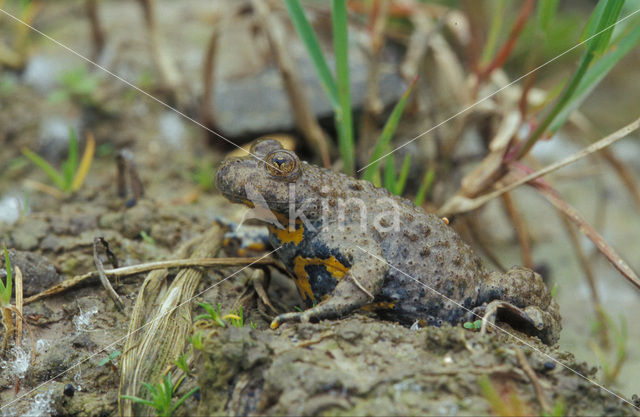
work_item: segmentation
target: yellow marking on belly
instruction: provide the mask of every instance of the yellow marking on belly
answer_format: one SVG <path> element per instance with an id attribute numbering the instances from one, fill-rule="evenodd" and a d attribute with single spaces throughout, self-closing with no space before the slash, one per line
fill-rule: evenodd
<path id="1" fill-rule="evenodd" d="M 297 245 L 301 243 L 303 239 L 304 229 L 302 222 L 300 220 L 296 220 L 295 226 L 296 226 L 295 230 L 291 231 L 287 223 L 281 220 L 277 214 L 276 216 L 278 219 L 285 227 L 284 229 L 280 229 L 274 226 L 270 225 L 268 227 L 269 231 L 273 234 L 279 239 L 281 243 L 293 243 Z"/>
<path id="2" fill-rule="evenodd" d="M 371 312 L 372 311 L 384 309 L 392 309 L 396 306 L 394 302 L 375 302 L 362 306 L 364 307 L 361 307 L 362 310 Z"/>
<path id="3" fill-rule="evenodd" d="M 328 273 L 337 280 L 340 280 L 348 272 L 348 268 L 333 256 L 326 259 L 316 258 L 305 258 L 298 255 L 294 259 L 294 280 L 304 300 L 309 299 L 316 301 L 309 281 L 309 276 L 305 268 L 307 265 L 324 265 Z"/>

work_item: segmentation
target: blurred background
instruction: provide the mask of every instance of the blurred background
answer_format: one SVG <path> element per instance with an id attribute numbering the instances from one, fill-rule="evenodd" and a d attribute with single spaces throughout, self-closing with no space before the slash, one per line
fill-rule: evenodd
<path id="1" fill-rule="evenodd" d="M 44 219 L 77 224 L 68 234 L 81 236 L 86 229 L 81 217 L 102 207 L 118 212 L 144 198 L 180 210 L 188 218 L 239 220 L 243 214 L 219 196 L 211 176 L 222 157 L 261 136 L 276 136 L 310 162 L 365 178 L 447 218 L 494 270 L 525 264 L 541 273 L 560 304 L 564 327 L 559 345 L 580 359 L 599 366 L 598 380 L 628 396 L 640 392 L 640 327 L 632 317 L 640 317 L 640 290 L 631 283 L 640 267 L 640 186 L 640 145 L 637 132 L 550 175 L 535 186 L 525 185 L 476 206 L 464 205 L 582 149 L 637 119 L 640 89 L 640 1 L 474 1 L 350 0 L 342 22 L 327 1 L 170 1 L 64 0 L 54 2 L 0 0 L 0 240 L 12 248 L 46 257 L 62 273 L 79 273 L 63 245 L 50 240 L 55 224 L 43 226 Z M 144 190 L 142 195 L 133 184 L 123 198 L 117 174 L 118 160 L 134 166 Z M 172 236 L 148 226 L 147 235 L 169 251 L 186 237 L 177 225 Z M 571 207 L 581 215 L 578 221 L 566 220 Z M 626 262 L 631 272 L 622 273 L 612 265 Z M 111 229 L 104 217 L 91 227 Z M 594 233 L 601 235 L 606 243 L 595 246 Z M 143 241 L 137 228 L 132 236 Z"/>

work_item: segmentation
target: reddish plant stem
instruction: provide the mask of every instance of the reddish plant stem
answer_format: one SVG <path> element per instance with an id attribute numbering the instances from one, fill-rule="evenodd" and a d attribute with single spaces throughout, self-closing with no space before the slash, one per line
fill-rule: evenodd
<path id="1" fill-rule="evenodd" d="M 522 6 L 515 22 L 511 30 L 509 38 L 495 57 L 485 68 L 478 71 L 478 84 L 482 83 L 496 69 L 502 67 L 513 50 L 518 39 L 533 9 L 536 0 L 527 0 Z"/>

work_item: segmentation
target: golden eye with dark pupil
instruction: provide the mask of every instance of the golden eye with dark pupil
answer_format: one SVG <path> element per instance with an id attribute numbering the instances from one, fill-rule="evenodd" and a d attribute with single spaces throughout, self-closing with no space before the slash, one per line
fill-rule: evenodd
<path id="1" fill-rule="evenodd" d="M 267 157 L 266 161 L 266 167 L 271 175 L 283 177 L 295 173 L 297 166 L 297 162 L 296 157 L 287 151 L 280 150 L 272 153 Z"/>

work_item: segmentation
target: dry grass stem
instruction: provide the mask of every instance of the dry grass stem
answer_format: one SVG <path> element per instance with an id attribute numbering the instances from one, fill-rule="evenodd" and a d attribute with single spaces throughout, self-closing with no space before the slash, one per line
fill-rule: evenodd
<path id="1" fill-rule="evenodd" d="M 540 170 L 521 177 L 500 189 L 476 198 L 471 198 L 458 194 L 445 203 L 437 212 L 439 216 L 448 216 L 473 210 L 478 208 L 495 198 L 518 187 L 523 184 L 528 183 L 538 178 L 579 160 L 591 154 L 607 147 L 626 136 L 640 127 L 640 118 L 633 122 L 614 132 L 589 146 L 558 162 L 551 164 Z"/>
<path id="2" fill-rule="evenodd" d="M 588 224 L 581 214 L 566 202 L 562 198 L 558 192 L 547 185 L 537 182 L 533 182 L 532 185 L 555 207 L 559 210 L 573 223 L 578 226 L 579 230 L 593 242 L 599 250 L 624 277 L 637 288 L 640 289 L 640 279 L 636 274 L 611 246 L 607 244 L 599 233 Z"/>
<path id="3" fill-rule="evenodd" d="M 97 4 L 98 0 L 86 0 L 86 10 L 91 29 L 92 43 L 93 50 L 92 55 L 92 60 L 96 61 L 104 49 L 105 39 L 104 31 L 101 24 L 98 11 L 98 6 Z"/>
<path id="4" fill-rule="evenodd" d="M 105 277 L 123 277 L 152 271 L 163 270 L 170 268 L 204 268 L 218 266 L 243 266 L 248 264 L 263 265 L 270 265 L 282 269 L 282 267 L 276 260 L 269 258 L 213 258 L 183 259 L 145 263 L 136 265 L 104 270 Z M 61 293 L 77 286 L 91 279 L 99 278 L 98 271 L 93 271 L 85 274 L 75 276 L 60 283 L 46 290 L 25 299 L 23 304 L 28 304 L 53 295 Z"/>
<path id="5" fill-rule="evenodd" d="M 51 195 L 57 199 L 62 200 L 65 196 L 65 194 L 56 188 L 53 187 L 40 182 L 28 179 L 24 179 L 24 185 L 26 188 L 45 193 Z"/>
<path id="6" fill-rule="evenodd" d="M 22 273 L 20 268 L 16 264 L 15 269 L 15 279 L 14 277 L 16 305 L 15 305 L 17 313 L 16 322 L 16 345 L 21 347 L 22 343 L 23 319 L 23 278 Z"/>
<path id="7" fill-rule="evenodd" d="M 218 40 L 221 32 L 217 21 L 213 23 L 213 28 L 206 50 L 203 60 L 202 74 L 203 80 L 203 93 L 200 109 L 202 124 L 214 130 L 215 126 L 214 90 L 215 82 L 215 72 L 216 66 L 215 62 L 216 52 L 218 48 Z M 204 135 L 208 138 L 212 134 L 205 129 Z"/>
<path id="8" fill-rule="evenodd" d="M 119 415 L 145 415 L 149 413 L 149 408 L 121 398 L 120 395 L 140 396 L 143 382 L 156 381 L 160 379 L 163 371 L 181 355 L 184 349 L 188 333 L 192 326 L 191 309 L 191 300 L 203 275 L 203 271 L 192 268 L 180 271 L 170 284 L 166 279 L 167 271 L 154 271 L 149 274 L 141 286 L 131 317 L 127 340 L 123 350 L 119 391 Z M 222 245 L 224 230 L 220 225 L 215 224 L 207 232 L 182 246 L 178 251 L 178 256 L 191 256 L 195 259 L 214 256 Z"/>
<path id="9" fill-rule="evenodd" d="M 370 157 L 371 150 L 374 149 L 376 139 L 380 135 L 377 128 L 379 117 L 384 109 L 384 106 L 380 97 L 380 91 L 378 82 L 380 71 L 380 54 L 384 45 L 384 32 L 386 24 L 390 2 L 377 0 L 372 4 L 370 15 L 368 43 L 366 46 L 368 54 L 367 83 L 363 112 L 361 119 L 361 131 L 357 145 L 357 157 L 362 165 L 365 165 Z"/>
<path id="10" fill-rule="evenodd" d="M 609 346 L 609 340 L 606 323 L 607 323 L 603 310 L 596 284 L 595 277 L 588 258 L 584 252 L 577 233 L 572 223 L 561 213 L 559 214 L 572 243 L 576 257 L 586 277 L 590 290 L 594 311 L 598 319 L 602 324 L 599 329 L 599 336 L 601 345 L 605 348 Z"/>
<path id="11" fill-rule="evenodd" d="M 93 243 L 93 253 L 94 263 L 96 267 L 99 278 L 103 286 L 107 291 L 108 294 L 113 301 L 120 310 L 124 310 L 124 303 L 116 292 L 111 285 L 104 272 L 103 264 L 99 257 L 97 248 L 99 243 L 104 241 L 104 239 L 100 237 L 95 237 Z"/>
<path id="12" fill-rule="evenodd" d="M 297 66 L 293 61 L 288 52 L 290 48 L 287 44 L 285 30 L 287 26 L 269 8 L 268 2 L 261 0 L 251 0 L 252 5 L 258 17 L 257 21 L 269 40 L 274 57 L 280 71 L 281 77 L 290 102 L 290 106 L 293 111 L 298 126 L 313 148 L 319 152 L 324 167 L 331 168 L 331 163 L 329 152 L 329 139 L 318 123 L 306 94 L 306 89 L 298 70 Z"/>
<path id="13" fill-rule="evenodd" d="M 532 369 L 525 356 L 522 352 L 520 348 L 515 347 L 515 352 L 521 367 L 525 373 L 529 378 L 533 386 L 539 403 L 542 409 L 546 415 L 551 415 L 552 409 L 545 396 L 540 382 L 534 370 Z"/>
<path id="14" fill-rule="evenodd" d="M 533 270 L 533 263 L 530 239 L 527 226 L 521 217 L 515 204 L 509 193 L 505 193 L 501 197 L 508 215 L 515 228 L 516 233 L 521 253 L 523 267 L 524 266 Z"/>
<path id="15" fill-rule="evenodd" d="M 149 38 L 151 53 L 154 61 L 158 70 L 163 87 L 175 98 L 179 98 L 180 94 L 180 87 L 183 86 L 183 81 L 177 68 L 172 58 L 165 48 L 166 42 L 162 37 L 157 24 L 155 5 L 155 0 L 138 0 L 143 12 Z"/>

